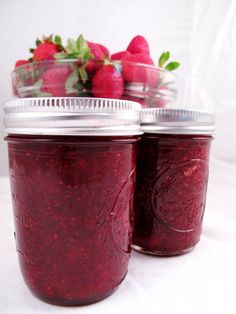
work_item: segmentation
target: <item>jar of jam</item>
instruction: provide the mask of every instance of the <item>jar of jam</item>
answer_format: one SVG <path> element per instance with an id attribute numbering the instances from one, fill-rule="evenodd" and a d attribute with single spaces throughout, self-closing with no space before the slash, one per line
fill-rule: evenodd
<path id="1" fill-rule="evenodd" d="M 200 238 L 206 198 L 208 175 L 209 152 L 214 128 L 214 116 L 211 112 L 199 110 L 161 109 L 143 109 L 141 116 L 141 126 L 144 133 L 138 145 L 137 180 L 135 195 L 134 216 L 134 227 L 133 248 L 144 253 L 165 256 L 182 254 L 191 251 Z"/>
<path id="2" fill-rule="evenodd" d="M 82 98 L 22 98 L 7 102 L 4 107 L 9 159 L 10 180 L 15 223 L 16 250 L 18 254 L 20 266 L 25 282 L 34 295 L 47 302 L 59 305 L 79 305 L 92 303 L 100 300 L 112 294 L 123 280 L 126 274 L 131 248 L 131 238 L 133 215 L 133 198 L 136 163 L 136 146 L 140 133 L 140 105 L 133 102 L 110 99 Z"/>

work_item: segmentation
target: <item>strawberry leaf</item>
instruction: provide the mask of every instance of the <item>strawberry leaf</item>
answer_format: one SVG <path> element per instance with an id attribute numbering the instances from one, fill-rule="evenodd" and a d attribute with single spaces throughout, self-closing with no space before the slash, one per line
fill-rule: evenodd
<path id="1" fill-rule="evenodd" d="M 22 67 L 17 69 L 17 75 L 21 81 L 22 80 L 24 82 L 25 82 L 32 77 L 32 72 L 31 74 L 30 68 L 26 68 L 25 66 Z"/>
<path id="2" fill-rule="evenodd" d="M 94 57 L 92 53 L 91 55 L 90 48 L 88 46 L 88 45 L 86 41 L 81 34 L 78 38 L 76 43 L 77 43 L 78 58 L 85 59 L 92 59 Z"/>
<path id="3" fill-rule="evenodd" d="M 43 84 L 43 80 L 39 79 L 40 80 L 36 81 L 34 85 L 33 85 L 35 89 L 40 90 Z"/>
<path id="4" fill-rule="evenodd" d="M 78 52 L 73 52 L 75 53 L 71 53 L 67 55 L 65 59 L 77 59 L 78 57 Z"/>
<path id="5" fill-rule="evenodd" d="M 76 41 L 73 39 L 68 39 L 66 48 L 66 52 L 58 53 L 57 53 L 53 56 L 57 59 L 84 59 L 86 60 L 94 58 L 93 53 L 92 55 L 90 49 L 88 46 L 86 41 L 81 34 Z M 84 79 L 85 78 L 85 74 L 83 74 Z"/>
<path id="6" fill-rule="evenodd" d="M 90 48 L 88 47 L 86 48 L 84 48 L 83 51 L 78 52 L 77 54 L 77 58 L 86 59 L 92 59 L 93 57 L 93 56 L 90 52 Z"/>
<path id="7" fill-rule="evenodd" d="M 88 79 L 88 75 L 86 71 L 85 66 L 81 66 L 79 69 L 79 75 L 83 83 L 87 83 L 86 82 Z"/>
<path id="8" fill-rule="evenodd" d="M 84 48 L 88 47 L 86 40 L 84 39 L 82 35 L 80 35 L 77 40 L 76 42 L 77 46 L 78 51 L 79 50 L 83 50 Z"/>
<path id="9" fill-rule="evenodd" d="M 38 46 L 43 42 L 41 40 L 37 38 L 36 43 L 35 41 L 36 45 L 37 46 Z"/>
<path id="10" fill-rule="evenodd" d="M 163 67 L 165 63 L 169 60 L 170 56 L 170 52 L 168 50 L 167 52 L 163 52 L 160 57 L 159 60 L 159 66 L 162 67 Z"/>
<path id="11" fill-rule="evenodd" d="M 55 35 L 54 41 L 55 43 L 56 44 L 60 46 L 62 45 L 62 41 L 60 36 L 59 35 Z"/>
<path id="12" fill-rule="evenodd" d="M 79 78 L 78 72 L 77 69 L 74 69 L 67 79 L 65 85 L 65 86 L 67 93 L 72 93 L 76 91 L 75 87 L 74 87 L 77 82 L 78 82 Z"/>
<path id="13" fill-rule="evenodd" d="M 165 67 L 166 70 L 171 71 L 175 70 L 176 69 L 180 66 L 180 63 L 175 61 L 168 63 Z"/>
<path id="14" fill-rule="evenodd" d="M 38 97 L 52 97 L 52 94 L 50 93 L 38 91 L 37 96 Z"/>
<path id="15" fill-rule="evenodd" d="M 68 38 L 66 49 L 68 53 L 78 52 L 77 51 L 77 45 L 75 40 L 70 38 L 69 40 Z"/>
<path id="16" fill-rule="evenodd" d="M 54 58 L 57 59 L 66 59 L 67 54 L 62 52 L 60 53 L 58 53 L 54 54 Z"/>
<path id="17" fill-rule="evenodd" d="M 52 95 L 53 94 L 41 91 L 41 89 L 43 85 L 43 80 L 39 79 L 33 86 L 34 86 L 34 89 L 32 93 L 33 95 L 31 96 L 38 97 L 51 97 Z"/>

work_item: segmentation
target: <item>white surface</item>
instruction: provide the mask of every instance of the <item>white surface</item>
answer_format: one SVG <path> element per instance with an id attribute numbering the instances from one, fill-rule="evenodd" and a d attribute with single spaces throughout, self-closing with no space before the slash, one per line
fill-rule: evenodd
<path id="1" fill-rule="evenodd" d="M 40 301 L 33 296 L 25 286 L 21 277 L 14 246 L 12 215 L 8 177 L 0 179 L 0 202 L 1 206 L 0 217 L 0 253 L 1 257 L 0 268 L 0 310 L 1 314 L 30 314 L 34 313 L 41 314 L 57 313 L 106 314 L 126 313 L 133 314 L 145 313 L 176 314 L 236 314 L 235 284 L 236 280 L 236 213 L 235 209 L 236 199 L 235 189 L 236 185 L 236 165 L 228 162 L 212 160 L 211 167 L 211 173 L 208 191 L 208 197 L 202 237 L 200 242 L 192 252 L 183 256 L 167 258 L 160 258 L 143 255 L 133 252 L 130 262 L 128 275 L 116 293 L 104 301 L 89 306 L 69 308 L 52 306 Z"/>

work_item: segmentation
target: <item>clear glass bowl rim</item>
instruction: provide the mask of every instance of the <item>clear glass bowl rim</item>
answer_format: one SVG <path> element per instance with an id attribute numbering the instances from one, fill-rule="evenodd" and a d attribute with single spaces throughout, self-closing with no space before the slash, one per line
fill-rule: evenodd
<path id="1" fill-rule="evenodd" d="M 80 61 L 84 62 L 91 61 L 99 63 L 108 64 L 116 64 L 121 65 L 122 63 L 126 64 L 135 65 L 140 67 L 147 68 L 154 70 L 158 70 L 159 72 L 166 73 L 176 78 L 177 78 L 177 74 L 160 67 L 154 65 L 146 64 L 138 62 L 133 62 L 118 60 L 114 60 L 108 61 L 96 59 L 52 59 L 54 60 L 35 61 L 25 64 L 16 68 L 12 71 L 12 75 L 16 74 L 21 70 L 30 66 L 32 70 L 35 64 L 36 65 L 43 65 L 56 63 L 57 64 L 73 64 Z"/>

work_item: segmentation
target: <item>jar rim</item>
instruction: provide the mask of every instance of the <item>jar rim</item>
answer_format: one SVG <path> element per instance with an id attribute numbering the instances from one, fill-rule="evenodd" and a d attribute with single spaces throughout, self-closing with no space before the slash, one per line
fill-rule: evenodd
<path id="1" fill-rule="evenodd" d="M 196 109 L 169 108 L 168 108 L 150 108 L 146 109 L 143 109 L 141 113 L 141 129 L 146 133 L 154 133 L 177 134 L 213 134 L 215 129 L 215 116 L 213 112 L 208 110 Z"/>
<path id="2" fill-rule="evenodd" d="M 142 134 L 140 127 L 140 114 L 141 108 L 140 104 L 132 101 L 103 98 L 71 97 L 37 97 L 35 98 L 21 98 L 8 101 L 4 104 L 4 118 L 5 132 L 8 134 L 21 134 L 44 135 L 97 135 L 101 136 L 126 135 L 137 135 Z"/>

